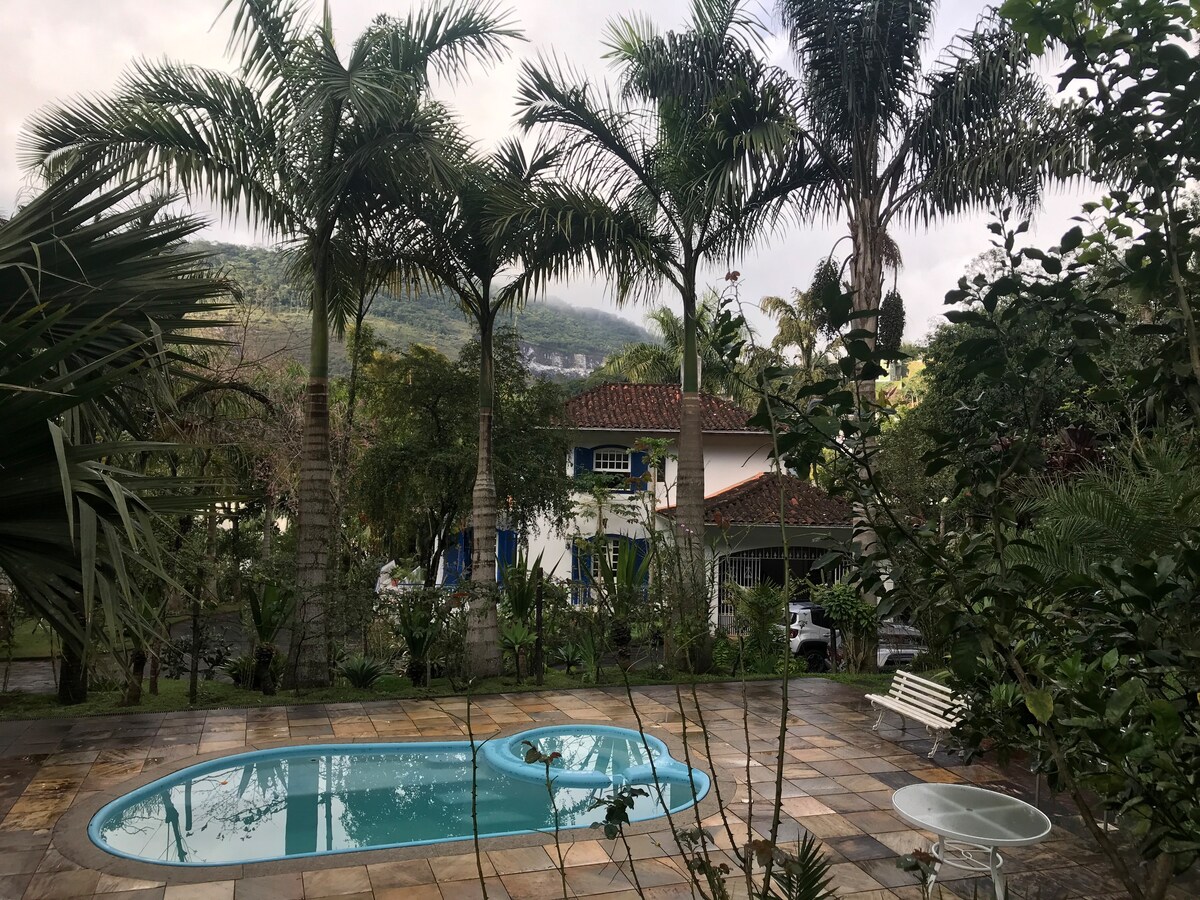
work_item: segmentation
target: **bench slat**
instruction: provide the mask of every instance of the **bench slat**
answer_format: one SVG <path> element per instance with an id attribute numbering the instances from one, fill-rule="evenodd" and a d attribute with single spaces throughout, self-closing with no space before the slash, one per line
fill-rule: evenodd
<path id="1" fill-rule="evenodd" d="M 928 706 L 935 709 L 945 709 L 956 705 L 955 699 L 951 696 L 946 696 L 931 694 L 923 691 L 913 690 L 890 691 L 888 695 L 896 699 Z"/>
<path id="2" fill-rule="evenodd" d="M 923 679 L 901 670 L 896 676 L 892 684 L 892 691 L 901 691 L 912 690 L 942 696 L 948 699 L 952 698 L 953 692 L 949 687 L 929 680 Z"/>

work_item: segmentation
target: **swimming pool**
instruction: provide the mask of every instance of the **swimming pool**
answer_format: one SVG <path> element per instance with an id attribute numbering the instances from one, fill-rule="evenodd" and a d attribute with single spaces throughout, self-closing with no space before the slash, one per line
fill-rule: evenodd
<path id="1" fill-rule="evenodd" d="M 125 858 L 177 866 L 224 865 L 471 839 L 471 746 L 469 741 L 298 746 L 233 755 L 192 766 L 154 781 L 104 806 L 88 825 L 91 840 L 106 851 Z M 625 783 L 649 786 L 650 797 L 638 797 L 629 818 L 635 822 L 685 810 L 706 795 L 710 782 L 706 774 L 675 761 L 661 740 L 629 729 L 586 725 L 541 728 L 477 744 L 477 819 L 480 838 L 554 830 L 555 807 L 560 829 L 587 827 L 605 815 L 592 805 Z M 544 765 L 524 763 L 527 740 L 546 754 L 561 753 L 551 766 L 553 808 L 546 787 Z"/>

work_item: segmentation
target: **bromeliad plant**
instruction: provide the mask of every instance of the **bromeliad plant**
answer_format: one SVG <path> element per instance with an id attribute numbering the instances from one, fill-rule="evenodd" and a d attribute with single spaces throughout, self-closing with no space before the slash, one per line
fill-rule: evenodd
<path id="1" fill-rule="evenodd" d="M 266 695 L 273 695 L 276 691 L 276 677 L 279 667 L 276 663 L 278 652 L 275 642 L 281 630 L 290 621 L 294 608 L 294 593 L 287 587 L 273 582 L 251 586 L 248 597 L 248 610 L 254 642 L 253 650 L 254 666 L 253 675 L 247 687 L 260 690 Z"/>
<path id="2" fill-rule="evenodd" d="M 530 627 L 522 622 L 513 620 L 502 624 L 500 632 L 502 650 L 511 656 L 514 662 L 517 681 L 521 682 L 528 670 L 528 657 L 532 652 L 536 642 L 536 634 Z"/>
<path id="3" fill-rule="evenodd" d="M 594 581 L 604 613 L 602 617 L 608 620 L 607 636 L 617 654 L 618 665 L 625 670 L 631 665 L 631 648 L 635 618 L 639 610 L 646 608 L 648 599 L 648 585 L 652 559 L 651 552 L 639 552 L 639 545 L 631 539 L 621 538 L 615 567 L 606 552 L 598 552 L 599 578 Z"/>

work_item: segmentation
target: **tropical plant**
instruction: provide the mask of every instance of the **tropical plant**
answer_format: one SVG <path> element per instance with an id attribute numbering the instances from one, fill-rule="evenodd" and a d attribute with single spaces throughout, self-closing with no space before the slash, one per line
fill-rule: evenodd
<path id="1" fill-rule="evenodd" d="M 476 327 L 479 344 L 477 464 L 472 499 L 472 581 L 494 581 L 496 577 L 497 519 L 496 487 L 493 469 L 493 426 L 496 391 L 493 343 L 499 317 L 525 301 L 545 283 L 544 269 L 555 264 L 563 242 L 560 234 L 523 219 L 497 215 L 513 205 L 526 203 L 531 192 L 546 185 L 559 155 L 557 150 L 538 144 L 529 154 L 516 139 L 509 139 L 490 155 L 465 159 L 454 183 L 444 190 L 433 188 L 415 192 L 411 200 L 415 229 L 401 250 L 403 262 L 452 295 Z M 469 631 L 471 665 L 478 675 L 499 674 L 496 610 L 482 605 L 471 613 L 475 625 Z"/>
<path id="2" fill-rule="evenodd" d="M 589 680 L 593 683 L 598 683 L 603 675 L 603 662 L 606 649 L 606 642 L 603 635 L 597 633 L 594 623 L 592 628 L 585 628 L 579 633 L 575 646 L 578 653 L 579 665 L 583 672 L 584 679 Z"/>
<path id="3" fill-rule="evenodd" d="M 808 201 L 847 220 L 853 252 L 849 263 L 855 329 L 865 330 L 867 346 L 873 346 L 883 289 L 883 267 L 899 263 L 890 231 L 898 222 L 925 222 L 1014 200 L 1027 209 L 1037 202 L 1048 179 L 1076 175 L 1082 158 L 1078 138 L 1061 109 L 1051 103 L 1043 80 L 1029 67 L 1030 55 L 1023 41 L 999 20 L 983 21 L 973 33 L 961 34 L 930 69 L 924 62 L 937 5 L 931 0 L 777 0 L 776 5 L 803 78 L 800 137 L 824 165 L 825 179 Z M 859 367 L 860 395 L 873 401 L 876 367 Z"/>
<path id="4" fill-rule="evenodd" d="M 369 690 L 388 672 L 387 665 L 382 661 L 360 654 L 353 654 L 337 665 L 337 674 L 348 682 L 351 687 L 362 690 Z"/>
<path id="5" fill-rule="evenodd" d="M 399 597 L 389 609 L 391 622 L 396 636 L 401 640 L 408 655 L 407 673 L 413 685 L 419 687 L 428 685 L 431 673 L 433 655 L 438 645 L 446 621 L 445 598 L 441 591 L 435 588 L 410 591 Z"/>
<path id="6" fill-rule="evenodd" d="M 839 281 L 835 263 L 827 257 L 818 264 L 808 290 L 793 289 L 790 300 L 776 296 L 766 296 L 760 302 L 760 309 L 766 315 L 776 320 L 778 330 L 770 345 L 777 353 L 795 347 L 798 377 L 808 384 L 821 379 L 823 366 L 829 353 L 828 341 L 837 333 L 831 328 L 825 308 L 827 297 L 823 295 L 831 284 L 835 289 Z"/>
<path id="7" fill-rule="evenodd" d="M 535 609 L 539 584 L 541 580 L 538 575 L 542 568 L 543 553 L 540 552 L 531 565 L 526 554 L 522 549 L 513 565 L 505 567 L 502 595 L 502 603 L 507 617 L 516 622 L 527 625 L 531 622 Z"/>
<path id="8" fill-rule="evenodd" d="M 615 567 L 606 552 L 596 552 L 600 578 L 593 580 L 599 594 L 599 600 L 608 616 L 608 636 L 617 653 L 618 663 L 624 670 L 630 665 L 630 647 L 633 637 L 633 621 L 639 608 L 644 607 L 647 598 L 652 556 L 631 539 L 617 538 L 620 543 Z"/>
<path id="9" fill-rule="evenodd" d="M 570 675 L 573 668 L 580 666 L 582 663 L 583 655 L 577 642 L 568 640 L 559 644 L 555 651 L 554 656 L 555 660 L 564 666 L 565 674 Z"/>
<path id="10" fill-rule="evenodd" d="M 663 384 L 677 381 L 682 367 L 684 339 L 684 322 L 670 307 L 662 306 L 649 311 L 646 318 L 657 333 L 654 341 L 627 344 L 609 356 L 592 377 L 623 379 L 634 383 Z M 701 300 L 697 308 L 696 319 L 697 346 L 700 357 L 700 388 L 702 392 L 730 399 L 737 403 L 748 404 L 753 400 L 753 385 L 757 372 L 766 365 L 778 362 L 777 356 L 769 351 L 747 351 L 736 366 L 727 366 L 722 356 L 719 335 L 721 298 L 713 292 L 708 292 Z"/>
<path id="11" fill-rule="evenodd" d="M 512 656 L 518 682 L 522 680 L 526 670 L 525 661 L 535 645 L 536 639 L 536 633 L 526 624 L 519 621 L 510 621 L 503 624 L 500 630 L 500 643 L 503 650 Z"/>
<path id="12" fill-rule="evenodd" d="M 833 623 L 842 642 L 842 646 L 838 649 L 839 655 L 845 658 L 847 670 L 853 673 L 875 670 L 873 657 L 877 641 L 879 617 L 875 604 L 865 599 L 853 585 L 841 581 L 825 584 L 814 584 L 810 586 L 810 595 L 813 601 L 821 606 Z"/>
<path id="13" fill-rule="evenodd" d="M 605 36 L 607 55 L 620 74 L 620 94 L 614 98 L 580 79 L 554 59 L 523 65 L 518 96 L 522 128 L 547 127 L 566 142 L 560 165 L 570 185 L 538 192 L 524 215 L 555 225 L 587 250 L 564 256 L 561 268 L 586 263 L 609 272 L 618 302 L 651 295 L 667 284 L 679 295 L 683 316 L 682 393 L 680 416 L 677 532 L 693 588 L 680 594 L 677 615 L 686 623 L 684 644 L 693 664 L 705 664 L 707 620 L 703 602 L 704 481 L 698 338 L 700 268 L 724 263 L 740 253 L 789 208 L 785 203 L 794 192 L 817 184 L 823 172 L 795 137 L 794 82 L 783 70 L 765 63 L 760 49 L 764 27 L 748 13 L 746 0 L 696 0 L 686 30 L 660 33 L 645 16 L 614 19 Z"/>
<path id="14" fill-rule="evenodd" d="M 765 674 L 775 672 L 777 663 L 781 656 L 786 656 L 785 596 L 782 588 L 770 582 L 762 581 L 750 588 L 731 584 L 735 597 L 736 626 L 742 634 L 743 654 L 747 668 L 757 673 Z"/>
<path id="15" fill-rule="evenodd" d="M 281 630 L 290 621 L 294 607 L 294 594 L 289 588 L 274 583 L 252 585 L 248 598 L 248 611 L 254 640 L 253 653 L 255 661 L 253 676 L 246 684 L 252 689 L 260 689 L 266 695 L 272 695 L 276 692 L 275 671 L 278 652 L 275 642 Z"/>
<path id="16" fill-rule="evenodd" d="M 832 887 L 829 861 L 825 856 L 820 843 L 812 834 L 806 833 L 800 842 L 794 855 L 765 840 L 758 839 L 750 841 L 748 848 L 755 856 L 760 866 L 772 866 L 775 870 L 775 877 L 771 887 L 771 900 L 834 900 L 836 894 Z"/>
<path id="17" fill-rule="evenodd" d="M 505 41 L 518 35 L 492 7 L 457 1 L 428 7 L 403 19 L 379 16 L 352 45 L 345 60 L 337 52 L 329 9 L 316 25 L 302 0 L 226 0 L 225 10 L 234 9 L 229 46 L 237 68 L 235 75 L 167 61 L 139 61 L 113 94 L 86 97 L 39 113 L 31 122 L 24 149 L 26 162 L 53 172 L 74 159 L 117 177 L 144 170 L 158 173 L 191 194 L 211 197 L 229 215 L 244 214 L 297 248 L 297 267 L 312 295 L 312 327 L 297 519 L 297 617 L 289 653 L 289 674 L 298 684 L 324 684 L 329 680 L 321 610 L 333 530 L 328 392 L 329 329 L 339 330 L 362 299 L 365 281 L 353 250 L 363 227 L 395 210 L 388 202 L 406 183 L 453 178 L 450 163 L 462 150 L 446 108 L 425 96 L 432 75 L 455 77 L 469 59 L 491 62 L 502 55 Z"/>
<path id="18" fill-rule="evenodd" d="M 227 284 L 206 269 L 204 255 L 179 250 L 178 244 L 201 227 L 197 220 L 164 216 L 170 197 L 132 201 L 146 181 L 135 179 L 116 189 L 101 190 L 114 171 L 107 169 L 88 175 L 73 169 L 0 225 L 0 421 L 5 437 L 0 448 L 0 566 L 30 609 L 51 626 L 63 644 L 58 696 L 67 704 L 87 699 L 87 651 L 97 645 L 123 657 L 130 633 L 142 637 L 154 627 L 144 620 L 143 611 L 155 607 L 153 586 L 168 580 L 153 527 L 156 511 L 196 511 L 195 482 L 157 477 L 150 460 L 160 460 L 173 446 L 146 441 L 154 413 L 170 414 L 169 379 L 186 368 L 185 348 L 214 341 L 203 329 L 216 320 L 197 318 L 227 294 Z"/>

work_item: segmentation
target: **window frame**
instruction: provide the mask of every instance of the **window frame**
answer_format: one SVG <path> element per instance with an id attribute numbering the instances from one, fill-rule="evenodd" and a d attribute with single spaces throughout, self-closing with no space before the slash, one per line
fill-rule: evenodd
<path id="1" fill-rule="evenodd" d="M 627 448 L 593 448 L 592 453 L 592 471 L 597 474 L 604 475 L 619 475 L 630 476 L 632 472 L 632 451 Z M 624 468 L 601 464 L 601 457 L 623 457 Z"/>
<path id="2" fill-rule="evenodd" d="M 601 552 L 605 556 L 613 572 L 616 572 L 620 561 L 621 546 L 625 539 L 620 537 L 606 537 L 600 550 L 593 549 L 590 555 L 589 564 L 591 578 L 594 583 L 602 581 L 603 576 L 600 564 Z"/>

